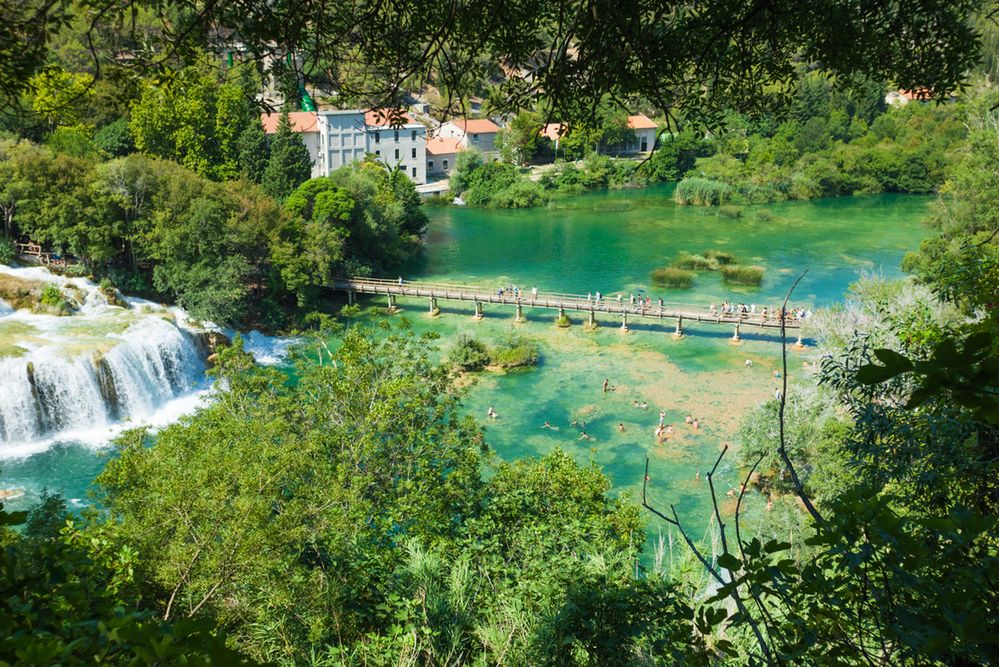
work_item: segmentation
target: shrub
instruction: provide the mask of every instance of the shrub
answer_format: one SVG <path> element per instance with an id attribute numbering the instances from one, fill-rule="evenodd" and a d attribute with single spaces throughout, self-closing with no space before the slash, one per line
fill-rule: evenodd
<path id="1" fill-rule="evenodd" d="M 557 327 L 564 328 L 568 328 L 572 323 L 571 319 L 567 315 L 563 314 L 556 319 L 555 323 Z"/>
<path id="2" fill-rule="evenodd" d="M 57 285 L 47 284 L 43 289 L 40 298 L 40 302 L 44 305 L 56 307 L 65 302 L 63 296 Z"/>
<path id="3" fill-rule="evenodd" d="M 732 188 L 723 182 L 697 177 L 688 177 L 679 182 L 674 193 L 675 201 L 682 205 L 692 205 L 705 206 L 720 205 L 726 203 L 731 199 L 733 192 Z"/>
<path id="4" fill-rule="evenodd" d="M 719 265 L 730 265 L 735 263 L 735 258 L 731 253 L 724 251 L 711 249 L 704 252 L 703 255 L 708 259 L 713 261 Z"/>
<path id="5" fill-rule="evenodd" d="M 755 219 L 759 221 L 765 221 L 763 222 L 772 221 L 774 218 L 773 213 L 768 209 L 759 209 L 755 214 Z"/>
<path id="6" fill-rule="evenodd" d="M 540 184 L 527 180 L 523 180 L 514 183 L 492 195 L 490 199 L 491 205 L 502 208 L 529 208 L 544 205 L 548 200 L 548 195 Z"/>
<path id="7" fill-rule="evenodd" d="M 661 287 L 679 289 L 687 289 L 691 287 L 696 276 L 695 272 L 673 267 L 665 267 L 656 269 L 651 272 L 651 281 L 654 286 Z"/>
<path id="8" fill-rule="evenodd" d="M 5 238 L 0 238 L 0 264 L 10 265 L 16 259 L 17 255 L 16 246 L 12 240 Z"/>
<path id="9" fill-rule="evenodd" d="M 723 279 L 727 283 L 750 286 L 759 286 L 762 282 L 764 271 L 763 267 L 753 266 L 747 266 L 729 265 L 721 268 Z"/>
<path id="10" fill-rule="evenodd" d="M 465 371 L 476 371 L 481 370 L 490 362 L 490 355 L 485 345 L 479 341 L 469 336 L 462 334 L 457 340 L 454 348 L 449 356 L 449 361 L 456 366 Z"/>
<path id="11" fill-rule="evenodd" d="M 511 335 L 491 352 L 491 364 L 504 368 L 510 368 L 532 366 L 537 363 L 539 356 L 538 349 L 534 344 L 519 336 Z"/>
<path id="12" fill-rule="evenodd" d="M 682 252 L 671 262 L 674 268 L 688 270 L 714 270 L 718 267 L 712 260 L 705 256 L 696 255 L 686 252 Z"/>
<path id="13" fill-rule="evenodd" d="M 720 216 L 736 219 L 741 217 L 743 211 L 741 207 L 735 206 L 721 206 L 718 212 Z"/>

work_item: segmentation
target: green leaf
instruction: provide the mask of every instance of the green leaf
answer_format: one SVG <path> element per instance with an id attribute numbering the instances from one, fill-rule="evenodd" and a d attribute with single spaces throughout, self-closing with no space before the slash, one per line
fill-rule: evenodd
<path id="1" fill-rule="evenodd" d="M 742 563 L 740 560 L 730 553 L 724 553 L 719 557 L 717 562 L 719 566 L 731 570 L 737 570 L 741 567 Z"/>

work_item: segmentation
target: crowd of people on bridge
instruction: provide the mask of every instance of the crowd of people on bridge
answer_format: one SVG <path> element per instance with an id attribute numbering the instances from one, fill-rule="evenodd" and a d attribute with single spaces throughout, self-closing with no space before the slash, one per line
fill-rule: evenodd
<path id="1" fill-rule="evenodd" d="M 719 306 L 712 303 L 709 307 L 709 312 L 716 316 L 737 317 L 749 319 L 760 317 L 763 322 L 771 320 L 779 322 L 783 320 L 788 321 L 800 322 L 812 317 L 812 311 L 804 308 L 794 307 L 790 309 L 776 306 L 765 306 L 759 307 L 755 304 L 734 303 L 725 301 Z"/>

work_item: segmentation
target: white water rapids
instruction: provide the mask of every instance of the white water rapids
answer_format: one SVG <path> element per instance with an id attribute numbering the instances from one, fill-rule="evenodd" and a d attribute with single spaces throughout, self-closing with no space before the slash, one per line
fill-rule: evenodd
<path id="1" fill-rule="evenodd" d="M 40 268 L 13 268 L 0 265 L 0 272 L 17 279 L 58 285 L 65 297 L 79 303 L 77 312 L 67 317 L 12 309 L 9 303 L 0 304 L 0 458 L 23 456 L 46 449 L 52 442 L 66 440 L 100 444 L 126 426 L 167 423 L 195 407 L 207 388 L 204 378 L 206 350 L 198 338 L 198 331 L 183 311 L 138 299 L 127 299 L 128 308 L 110 305 L 96 285 L 86 279 L 60 277 Z"/>

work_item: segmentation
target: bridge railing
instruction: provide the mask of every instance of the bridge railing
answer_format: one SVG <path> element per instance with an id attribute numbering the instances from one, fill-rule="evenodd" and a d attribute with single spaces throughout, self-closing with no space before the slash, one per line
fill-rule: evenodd
<path id="1" fill-rule="evenodd" d="M 449 294 L 464 298 L 480 297 L 487 301 L 499 298 L 504 302 L 515 303 L 518 299 L 505 289 L 501 298 L 498 293 L 499 287 L 491 289 L 476 285 L 427 281 L 403 281 L 388 279 L 355 277 L 335 281 L 335 287 L 342 289 L 356 288 L 360 290 L 368 289 L 389 291 L 410 290 L 433 293 L 439 296 Z M 601 298 L 598 302 L 593 294 L 587 295 L 541 291 L 535 296 L 528 289 L 520 292 L 519 300 L 526 304 L 535 303 L 559 306 L 573 310 L 585 310 L 606 311 L 608 307 L 625 308 L 632 313 L 654 314 L 660 311 L 658 298 L 654 298 L 649 306 L 643 308 L 641 300 L 651 295 L 638 293 L 634 303 L 622 293 L 620 302 L 617 293 L 610 295 L 601 294 Z M 663 301 L 662 310 L 687 316 L 691 314 L 706 319 L 712 317 L 720 321 L 752 321 L 762 318 L 762 307 L 768 307 L 767 321 L 778 321 L 774 314 L 776 304 L 761 303 L 755 313 L 721 313 L 720 308 L 713 313 L 708 306 Z M 788 324 L 800 322 L 795 317 L 788 317 Z"/>

